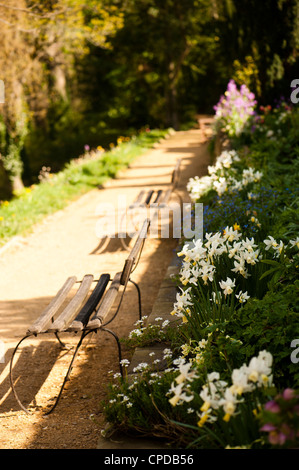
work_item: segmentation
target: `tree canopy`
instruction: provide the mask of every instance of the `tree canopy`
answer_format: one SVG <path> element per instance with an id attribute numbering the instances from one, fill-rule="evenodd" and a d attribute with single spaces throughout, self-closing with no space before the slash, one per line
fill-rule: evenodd
<path id="1" fill-rule="evenodd" d="M 197 113 L 211 113 L 219 94 L 223 93 L 230 78 L 234 78 L 237 83 L 245 83 L 256 95 L 261 103 L 271 103 L 281 95 L 290 96 L 290 82 L 298 76 L 299 28 L 299 0 L 204 0 L 44 0 L 8 0 L 0 3 L 0 78 L 5 84 L 5 103 L 0 104 L 0 143 L 1 165 L 16 187 L 35 180 L 42 165 L 50 165 L 55 171 L 71 158 L 81 153 L 85 145 L 107 145 L 117 132 L 125 133 L 145 125 L 178 128 L 191 122 Z"/>

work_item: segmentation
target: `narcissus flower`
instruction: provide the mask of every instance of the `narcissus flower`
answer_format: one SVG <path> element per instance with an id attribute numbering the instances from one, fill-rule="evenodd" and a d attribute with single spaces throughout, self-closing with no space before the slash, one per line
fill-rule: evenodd
<path id="1" fill-rule="evenodd" d="M 219 284 L 224 293 L 224 295 L 230 295 L 233 291 L 234 286 L 235 288 L 235 280 L 233 280 L 228 277 L 226 280 L 227 281 L 220 281 Z"/>

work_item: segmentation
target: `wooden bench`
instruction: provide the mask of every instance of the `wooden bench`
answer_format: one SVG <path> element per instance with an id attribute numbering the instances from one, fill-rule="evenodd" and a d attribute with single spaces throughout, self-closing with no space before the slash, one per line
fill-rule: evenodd
<path id="1" fill-rule="evenodd" d="M 213 122 L 213 117 L 212 117 L 208 115 L 198 115 L 197 117 L 199 128 L 204 138 L 205 137 L 207 136 L 207 130 L 211 131 L 211 126 Z"/>
<path id="2" fill-rule="evenodd" d="M 146 218 L 150 218 L 150 215 L 147 210 L 151 208 L 162 208 L 168 205 L 171 195 L 175 192 L 179 200 L 182 207 L 182 199 L 176 190 L 180 179 L 180 173 L 181 159 L 178 159 L 171 174 L 171 180 L 166 189 L 145 189 L 141 190 L 134 201 L 127 207 L 122 215 L 117 217 L 117 220 L 120 221 L 119 231 L 116 237 L 114 231 L 102 237 L 102 238 L 98 246 L 93 250 L 91 254 L 100 254 L 108 247 L 109 243 L 112 238 L 119 238 L 122 246 L 125 250 L 130 251 L 135 238 L 135 234 L 139 233 L 140 226 L 139 222 L 144 220 Z M 136 224 L 136 212 L 140 212 L 140 217 L 137 217 L 138 221 Z M 127 223 L 129 220 L 132 230 L 128 230 Z M 107 217 L 106 210 L 100 217 Z"/>
<path id="3" fill-rule="evenodd" d="M 180 205 L 182 208 L 182 200 L 180 195 L 176 192 L 180 177 L 181 159 L 178 159 L 172 172 L 170 184 L 164 189 L 152 190 L 154 189 L 141 190 L 134 201 L 128 207 L 126 213 L 122 216 L 131 219 L 133 228 L 137 233 L 139 229 L 138 225 L 133 222 L 135 212 L 141 211 L 141 220 L 146 217 L 150 218 L 155 215 L 155 211 L 163 208 L 168 205 L 172 194 L 175 193 L 179 199 Z M 123 247 L 129 251 L 130 247 L 126 240 L 127 237 L 121 237 L 120 239 Z M 148 212 L 149 208 L 153 211 L 149 214 Z M 121 226 L 124 224 L 121 221 Z"/>
<path id="4" fill-rule="evenodd" d="M 139 319 L 141 319 L 142 314 L 140 290 L 137 283 L 132 280 L 130 276 L 137 267 L 150 224 L 149 220 L 145 219 L 134 245 L 120 272 L 116 273 L 112 280 L 109 274 L 102 274 L 99 279 L 95 281 L 93 275 L 87 274 L 79 283 L 80 285 L 76 292 L 68 302 L 66 307 L 62 308 L 77 280 L 75 276 L 69 277 L 47 307 L 38 318 L 28 329 L 24 337 L 19 341 L 14 350 L 10 362 L 10 381 L 12 390 L 18 403 L 23 410 L 28 412 L 27 408 L 22 404 L 17 394 L 13 377 L 13 361 L 20 344 L 26 339 L 30 337 L 48 333 L 54 334 L 63 348 L 65 346 L 59 337 L 59 333 L 70 332 L 80 335 L 67 372 L 59 393 L 53 406 L 44 414 L 50 414 L 57 405 L 66 382 L 70 375 L 74 360 L 85 337 L 93 332 L 104 331 L 110 333 L 116 340 L 118 352 L 120 372 L 123 376 L 121 361 L 121 349 L 119 340 L 116 334 L 106 326 L 116 318 L 122 303 L 128 282 L 132 282 L 138 291 Z M 120 294 L 115 311 L 110 319 L 108 316 L 115 304 L 118 294 Z M 92 282 L 97 283 L 90 294 Z M 106 290 L 110 281 L 110 287 Z"/>

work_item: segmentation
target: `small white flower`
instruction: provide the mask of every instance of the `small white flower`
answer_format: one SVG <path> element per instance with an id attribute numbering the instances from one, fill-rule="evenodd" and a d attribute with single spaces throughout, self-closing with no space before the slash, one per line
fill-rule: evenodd
<path id="1" fill-rule="evenodd" d="M 171 358 L 172 356 L 172 352 L 171 350 L 166 348 L 166 349 L 163 350 L 163 357 L 164 359 Z"/>
<path id="2" fill-rule="evenodd" d="M 134 368 L 133 371 L 134 372 L 138 372 L 146 369 L 147 367 L 148 369 L 148 364 L 144 362 L 142 363 L 141 363 Z"/>
<path id="3" fill-rule="evenodd" d="M 120 361 L 120 364 L 126 367 L 128 367 L 130 363 L 129 360 L 125 359 L 124 359 Z"/>

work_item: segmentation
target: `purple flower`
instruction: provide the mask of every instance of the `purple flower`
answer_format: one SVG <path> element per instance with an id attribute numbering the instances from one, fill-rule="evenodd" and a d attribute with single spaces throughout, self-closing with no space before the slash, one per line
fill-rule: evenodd
<path id="1" fill-rule="evenodd" d="M 295 397 L 295 391 L 293 389 L 287 388 L 283 391 L 283 394 L 282 395 L 285 400 L 290 400 Z"/>
<path id="2" fill-rule="evenodd" d="M 278 404 L 273 400 L 272 400 L 268 402 L 264 405 L 265 410 L 269 411 L 273 413 L 278 413 L 280 412 L 280 408 Z"/>
<path id="3" fill-rule="evenodd" d="M 242 84 L 239 91 L 234 80 L 231 79 L 228 83 L 226 93 L 220 97 L 218 104 L 214 108 L 216 114 L 216 118 L 223 130 L 227 132 L 229 136 L 239 135 L 243 131 L 244 127 L 251 116 L 255 114 L 254 108 L 256 103 L 254 94 L 248 89 L 246 85 Z"/>
<path id="4" fill-rule="evenodd" d="M 277 430 L 275 426 L 274 425 L 270 423 L 266 423 L 266 424 L 262 426 L 263 427 L 259 429 L 262 431 L 269 432 L 275 431 Z"/>
<path id="5" fill-rule="evenodd" d="M 273 431 L 269 433 L 269 442 L 273 445 L 278 445 L 276 444 L 282 445 L 284 444 L 287 438 L 287 436 L 283 433 L 275 431 Z"/>

